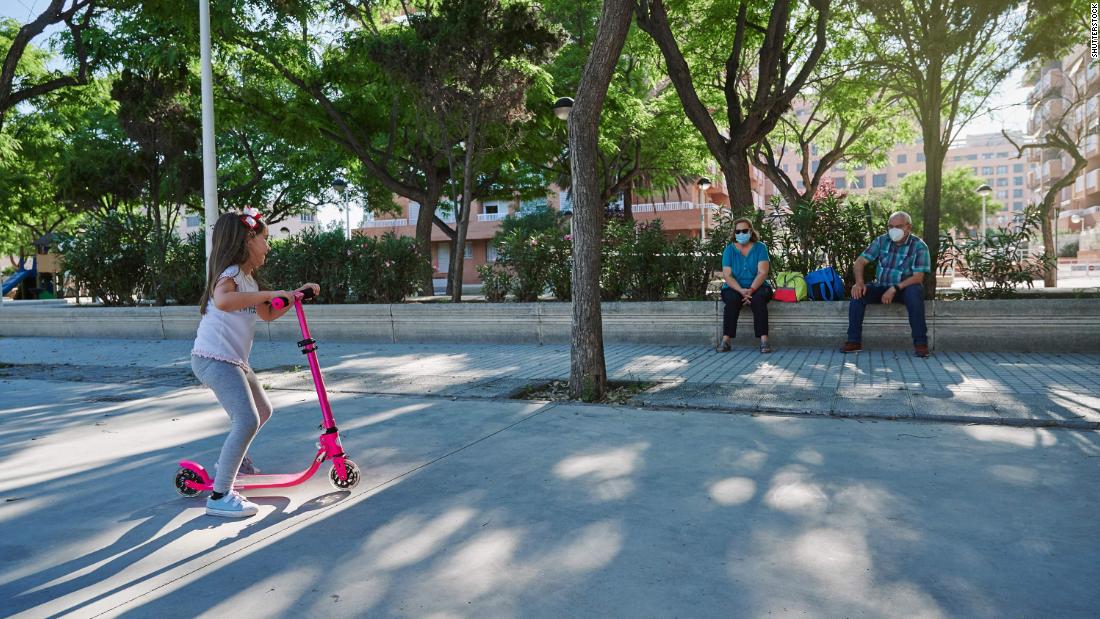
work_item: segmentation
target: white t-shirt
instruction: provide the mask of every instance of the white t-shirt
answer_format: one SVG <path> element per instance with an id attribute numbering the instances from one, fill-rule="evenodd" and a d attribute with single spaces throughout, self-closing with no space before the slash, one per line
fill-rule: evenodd
<path id="1" fill-rule="evenodd" d="M 254 337 L 257 316 L 255 307 L 249 307 L 229 313 L 218 309 L 211 298 L 201 319 L 191 355 L 224 361 L 248 369 L 248 361 Z M 243 273 L 237 265 L 227 268 L 218 278 L 218 282 L 225 278 L 233 278 L 239 292 L 259 292 L 259 286 L 252 277 Z"/>

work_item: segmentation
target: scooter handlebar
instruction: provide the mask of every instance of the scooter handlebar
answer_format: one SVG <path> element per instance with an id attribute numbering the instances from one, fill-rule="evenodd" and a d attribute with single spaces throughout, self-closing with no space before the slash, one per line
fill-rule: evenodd
<path id="1" fill-rule="evenodd" d="M 269 303 L 273 309 L 280 310 L 290 305 L 291 301 L 284 296 L 279 296 L 272 299 Z M 312 288 L 305 288 L 304 290 L 295 292 L 294 295 L 296 299 L 309 300 L 313 299 L 315 296 Z"/>

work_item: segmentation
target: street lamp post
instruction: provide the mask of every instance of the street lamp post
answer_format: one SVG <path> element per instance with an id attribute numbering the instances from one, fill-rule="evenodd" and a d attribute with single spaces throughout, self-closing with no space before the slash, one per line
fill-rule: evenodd
<path id="1" fill-rule="evenodd" d="M 332 186 L 343 199 L 343 208 L 345 212 L 345 229 L 346 237 L 349 241 L 351 238 L 350 219 L 350 211 L 348 205 L 348 198 L 347 191 L 348 183 L 342 177 L 337 177 L 332 181 Z"/>
<path id="2" fill-rule="evenodd" d="M 988 184 L 983 184 L 978 187 L 976 191 L 982 198 L 982 217 L 980 227 L 980 235 L 984 242 L 986 235 L 986 203 L 988 195 L 992 193 L 992 189 Z"/>
<path id="3" fill-rule="evenodd" d="M 700 203 L 701 225 L 701 241 L 706 241 L 706 213 L 708 209 L 706 207 L 706 190 L 711 187 L 711 182 L 707 177 L 702 177 L 696 182 L 701 190 L 702 200 Z"/>

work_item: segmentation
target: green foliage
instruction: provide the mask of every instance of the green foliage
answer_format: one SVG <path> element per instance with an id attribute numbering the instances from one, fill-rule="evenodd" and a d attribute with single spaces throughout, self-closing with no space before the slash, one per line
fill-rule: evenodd
<path id="1" fill-rule="evenodd" d="M 1040 207 L 1033 205 L 1017 216 L 1014 222 L 1005 229 L 990 229 L 985 238 L 973 237 L 954 237 L 947 235 L 941 237 L 938 267 L 941 271 L 954 267 L 956 273 L 969 279 L 975 285 L 965 291 L 968 296 L 976 298 L 1002 298 L 1014 296 L 1017 286 L 1022 284 L 1031 289 L 1033 280 L 1042 279 L 1045 270 L 1054 263 L 1054 258 L 1045 253 L 1039 255 L 1031 254 L 1028 250 L 1029 245 L 1039 228 L 1042 216 Z"/>
<path id="2" fill-rule="evenodd" d="M 201 230 L 188 235 L 184 241 L 173 235 L 169 238 L 164 264 L 164 269 L 160 278 L 165 295 L 180 305 L 193 305 L 199 302 L 205 286 L 205 232 Z M 155 262 L 147 256 L 147 264 L 151 265 Z M 146 290 L 146 295 L 149 296 L 150 292 Z"/>
<path id="3" fill-rule="evenodd" d="M 885 232 L 888 213 L 880 207 L 867 203 L 861 204 L 834 194 L 827 194 L 818 199 L 800 201 L 793 209 L 783 210 L 777 208 L 778 203 L 773 201 L 773 210 L 767 215 L 757 214 L 754 224 L 762 240 L 769 249 L 772 272 L 793 271 L 805 274 L 824 266 L 833 266 L 849 286 L 855 282 L 851 267 L 859 255 L 874 238 Z"/>
<path id="4" fill-rule="evenodd" d="M 415 292 L 429 265 L 428 260 L 418 251 L 414 239 L 387 234 L 380 238 L 357 236 L 348 242 L 342 230 L 319 231 L 308 229 L 297 235 L 273 242 L 262 272 L 264 280 L 274 289 L 292 290 L 307 282 L 316 282 L 322 289 L 317 301 L 321 303 L 397 303 Z"/>
<path id="5" fill-rule="evenodd" d="M 635 232 L 633 223 L 616 218 L 609 218 L 604 223 L 601 250 L 601 271 L 600 280 L 601 300 L 606 301 L 616 301 L 622 298 L 630 286 L 630 269 L 631 259 L 630 254 Z"/>
<path id="6" fill-rule="evenodd" d="M 1074 241 L 1069 243 L 1068 243 L 1061 248 L 1058 253 L 1058 257 L 1071 258 L 1075 258 L 1079 252 L 1079 241 Z"/>
<path id="7" fill-rule="evenodd" d="M 496 263 L 489 263 L 478 265 L 477 270 L 482 281 L 482 290 L 487 302 L 503 302 L 512 287 L 512 277 L 505 268 Z"/>
<path id="8" fill-rule="evenodd" d="M 700 300 L 705 298 L 714 273 L 715 255 L 706 253 L 705 246 L 698 238 L 679 235 L 669 245 L 669 256 L 668 263 L 672 289 L 679 300 Z"/>
<path id="9" fill-rule="evenodd" d="M 263 278 L 273 289 L 292 290 L 307 282 L 315 282 L 322 288 L 316 303 L 346 303 L 351 252 L 342 230 L 324 231 L 306 229 L 301 234 L 272 242 L 266 263 L 262 270 Z"/>
<path id="10" fill-rule="evenodd" d="M 632 242 L 626 246 L 626 261 L 629 286 L 628 294 L 631 299 L 641 301 L 655 301 L 663 299 L 667 294 L 671 281 L 671 275 L 669 267 L 668 244 L 663 234 L 661 221 L 657 219 L 646 223 L 640 223 L 636 225 Z"/>
<path id="11" fill-rule="evenodd" d="M 63 256 L 63 264 L 69 275 L 81 287 L 108 306 L 134 305 L 140 292 L 150 286 L 152 274 L 148 262 L 149 245 L 148 240 L 152 224 L 144 215 L 113 212 L 101 218 L 90 221 L 83 230 L 60 234 L 59 251 Z"/>
<path id="12" fill-rule="evenodd" d="M 417 291 L 419 283 L 425 276 L 425 270 L 430 268 L 428 260 L 419 253 L 414 238 L 399 237 L 390 232 L 380 238 L 357 236 L 351 242 L 350 285 L 360 303 L 399 303 Z"/>
<path id="13" fill-rule="evenodd" d="M 976 191 L 977 187 L 984 183 L 984 179 L 973 174 L 971 168 L 961 167 L 946 172 L 943 176 L 941 199 L 940 224 L 942 229 L 965 230 L 979 225 L 982 211 L 982 198 Z M 913 230 L 918 231 L 923 229 L 923 210 L 925 183 L 925 172 L 918 172 L 906 176 L 898 186 L 885 195 L 881 203 L 883 207 L 890 211 L 904 211 L 910 214 L 913 220 Z M 1000 202 L 987 198 L 986 210 L 989 215 L 998 212 L 1004 207 Z"/>

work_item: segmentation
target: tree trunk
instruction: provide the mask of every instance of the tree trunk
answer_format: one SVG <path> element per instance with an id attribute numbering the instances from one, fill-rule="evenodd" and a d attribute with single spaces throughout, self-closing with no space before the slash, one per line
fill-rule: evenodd
<path id="1" fill-rule="evenodd" d="M 634 183 L 632 179 L 623 190 L 623 215 L 625 220 L 631 222 L 634 220 L 632 209 L 633 200 L 632 199 L 632 189 Z"/>
<path id="2" fill-rule="evenodd" d="M 748 153 L 744 152 L 730 157 L 721 165 L 728 189 L 732 212 L 739 214 L 750 213 L 756 208 L 752 196 L 750 169 Z"/>
<path id="3" fill-rule="evenodd" d="M 607 378 L 602 333 L 599 279 L 601 267 L 600 254 L 600 221 L 603 208 L 597 171 L 599 121 L 602 108 L 613 72 L 621 53 L 632 20 L 633 0 L 604 0 L 596 36 L 579 83 L 576 99 L 569 120 L 569 140 L 573 204 L 573 234 L 572 307 L 570 396 L 588 401 L 600 400 L 606 395 Z"/>
<path id="4" fill-rule="evenodd" d="M 934 133 L 925 130 L 923 151 L 926 159 L 926 181 L 924 190 L 923 221 L 924 228 L 921 234 L 929 249 L 931 269 L 924 279 L 925 299 L 934 299 L 936 291 L 936 282 L 937 264 L 940 245 L 939 236 L 939 222 L 943 177 L 943 161 L 945 157 L 945 150 L 941 147 L 938 124 Z"/>
<path id="5" fill-rule="evenodd" d="M 438 195 L 433 198 L 419 205 L 419 213 L 416 225 L 415 236 L 418 249 L 430 266 L 431 260 L 431 234 L 433 226 L 433 217 L 438 204 Z M 420 284 L 420 291 L 423 296 L 434 296 L 433 272 L 430 268 L 425 270 L 425 274 Z"/>
<path id="6" fill-rule="evenodd" d="M 1045 268 L 1044 273 L 1044 287 L 1053 288 L 1057 287 L 1057 248 L 1054 242 L 1052 220 L 1054 220 L 1054 225 L 1057 226 L 1056 216 L 1056 212 L 1054 208 L 1054 202 L 1052 199 L 1049 204 L 1044 204 L 1044 212 L 1041 221 L 1041 230 L 1045 252 L 1050 256 L 1054 256 L 1054 261 Z"/>
<path id="7" fill-rule="evenodd" d="M 455 247 L 451 262 L 453 287 L 451 293 L 451 300 L 456 303 L 461 302 L 463 278 L 465 246 L 472 207 L 477 145 L 476 141 L 480 118 L 479 109 L 475 109 L 470 116 L 465 143 L 465 157 L 463 175 L 463 184 L 461 204 L 456 222 L 456 228 Z"/>

